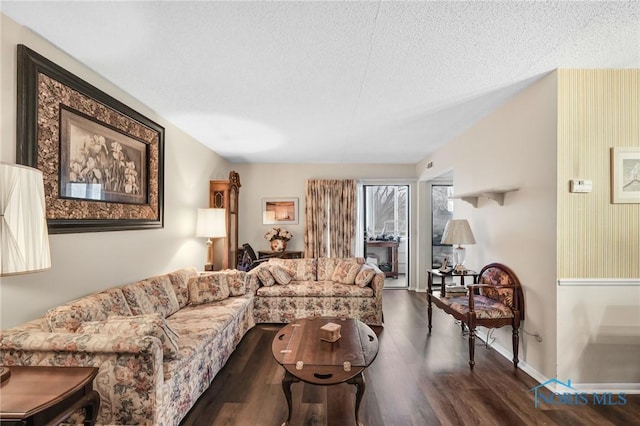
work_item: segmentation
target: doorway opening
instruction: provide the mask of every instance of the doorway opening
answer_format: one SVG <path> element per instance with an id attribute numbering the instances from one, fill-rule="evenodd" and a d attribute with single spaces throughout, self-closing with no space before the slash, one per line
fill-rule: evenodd
<path id="1" fill-rule="evenodd" d="M 410 286 L 408 281 L 409 261 L 409 199 L 410 189 L 409 185 L 363 185 L 364 235 L 364 255 L 368 263 L 375 263 L 386 275 L 384 288 L 397 288 L 406 289 Z"/>
<path id="2" fill-rule="evenodd" d="M 444 244 L 441 242 L 447 222 L 453 218 L 453 200 L 449 197 L 453 196 L 453 185 L 445 184 L 433 184 L 431 188 L 432 218 L 432 251 L 431 268 L 436 269 L 441 268 L 445 256 L 452 260 L 453 248 L 451 244 Z"/>

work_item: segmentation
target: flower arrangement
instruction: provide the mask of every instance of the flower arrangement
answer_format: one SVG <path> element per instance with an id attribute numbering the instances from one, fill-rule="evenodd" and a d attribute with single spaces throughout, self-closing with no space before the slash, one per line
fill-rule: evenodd
<path id="1" fill-rule="evenodd" d="M 289 241 L 293 236 L 290 232 L 282 228 L 278 227 L 274 227 L 265 234 L 264 238 L 268 240 L 268 241 L 279 240 Z"/>

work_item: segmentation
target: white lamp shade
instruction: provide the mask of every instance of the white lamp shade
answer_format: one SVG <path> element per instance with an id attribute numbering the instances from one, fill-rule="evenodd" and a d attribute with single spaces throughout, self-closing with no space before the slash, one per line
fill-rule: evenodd
<path id="1" fill-rule="evenodd" d="M 51 267 L 42 172 L 29 167 L 12 164 L 0 163 L 0 275 L 3 276 L 47 269 Z"/>
<path id="2" fill-rule="evenodd" d="M 226 229 L 226 213 L 225 209 L 217 208 L 209 208 L 207 209 L 198 209 L 196 232 L 196 237 L 217 238 L 226 237 L 227 234 Z"/>
<path id="3" fill-rule="evenodd" d="M 463 220 L 449 220 L 446 225 L 441 242 L 443 244 L 475 244 L 476 242 L 467 220 L 461 219 Z"/>

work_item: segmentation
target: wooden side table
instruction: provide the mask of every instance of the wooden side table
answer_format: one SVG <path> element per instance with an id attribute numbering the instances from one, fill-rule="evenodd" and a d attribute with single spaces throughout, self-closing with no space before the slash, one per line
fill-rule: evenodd
<path id="1" fill-rule="evenodd" d="M 434 283 L 434 277 L 441 277 L 441 289 L 444 289 L 446 277 L 460 277 L 461 285 L 465 286 L 465 277 L 472 277 L 472 284 L 476 284 L 479 278 L 479 273 L 475 271 L 471 270 L 467 270 L 462 274 L 451 271 L 446 273 L 442 272 L 438 269 L 427 269 L 428 277 L 428 289 L 431 289 Z"/>
<path id="2" fill-rule="evenodd" d="M 280 252 L 274 251 L 258 251 L 258 259 L 269 258 L 295 259 L 299 259 L 303 258 L 303 251 L 284 251 Z"/>
<path id="3" fill-rule="evenodd" d="M 87 415 L 84 422 L 85 426 L 94 425 L 100 405 L 100 396 L 93 388 L 93 380 L 98 372 L 98 368 L 86 367 L 10 366 L 11 376 L 0 385 L 0 420 L 35 426 L 49 424 L 57 424 L 68 417 L 75 411 L 81 408 L 86 408 Z"/>
<path id="4" fill-rule="evenodd" d="M 367 248 L 387 248 L 387 260 L 391 266 L 391 271 L 384 271 L 386 277 L 398 278 L 398 253 L 399 241 L 394 241 L 370 240 L 365 242 Z"/>

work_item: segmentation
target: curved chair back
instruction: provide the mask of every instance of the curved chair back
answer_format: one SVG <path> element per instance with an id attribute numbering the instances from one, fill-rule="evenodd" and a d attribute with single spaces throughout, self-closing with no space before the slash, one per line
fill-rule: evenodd
<path id="1" fill-rule="evenodd" d="M 512 309 L 518 309 L 520 315 L 520 319 L 524 320 L 524 299 L 521 285 L 515 273 L 508 267 L 500 263 L 490 263 L 481 269 L 479 283 L 495 286 L 495 288 L 480 288 L 481 294 L 485 296 L 500 302 L 508 306 Z M 515 286 L 515 288 L 499 288 L 503 286 Z"/>

